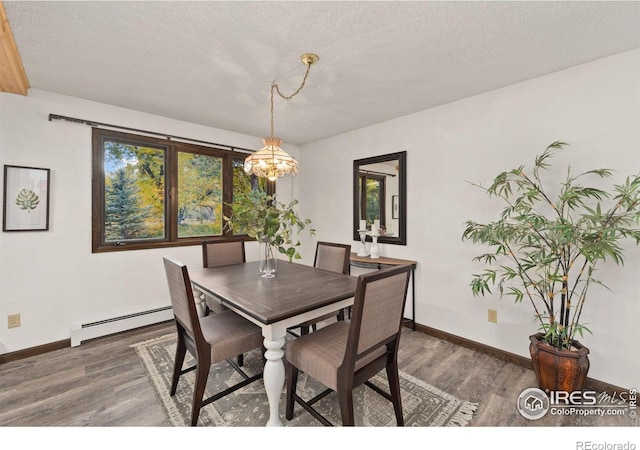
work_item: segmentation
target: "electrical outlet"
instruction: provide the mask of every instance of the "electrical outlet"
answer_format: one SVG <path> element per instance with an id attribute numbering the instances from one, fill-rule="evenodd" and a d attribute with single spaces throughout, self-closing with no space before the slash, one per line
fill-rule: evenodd
<path id="1" fill-rule="evenodd" d="M 488 309 L 488 321 L 493 323 L 497 323 L 497 310 L 492 309 Z"/>
<path id="2" fill-rule="evenodd" d="M 11 314 L 13 315 L 8 315 L 8 328 L 16 328 L 21 326 L 21 321 L 20 314 Z"/>

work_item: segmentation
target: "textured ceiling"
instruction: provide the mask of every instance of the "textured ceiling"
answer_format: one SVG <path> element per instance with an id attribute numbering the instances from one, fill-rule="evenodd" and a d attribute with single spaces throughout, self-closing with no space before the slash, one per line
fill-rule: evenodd
<path id="1" fill-rule="evenodd" d="M 313 66 L 306 87 L 290 101 L 275 98 L 275 134 L 290 143 L 299 145 L 422 110 L 628 50 L 640 47 L 640 2 L 537 2 L 430 1 L 380 2 L 146 1 L 142 2 L 124 1 L 5 1 L 4 5 L 31 87 L 257 136 L 268 136 L 270 83 L 276 81 L 287 95 L 299 85 L 306 67 L 298 60 L 305 51 L 319 54 L 320 62 Z"/>

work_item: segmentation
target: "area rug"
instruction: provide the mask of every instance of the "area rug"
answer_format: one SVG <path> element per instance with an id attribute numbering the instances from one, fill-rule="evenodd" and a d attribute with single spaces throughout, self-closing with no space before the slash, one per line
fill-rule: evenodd
<path id="1" fill-rule="evenodd" d="M 136 350 L 172 426 L 184 426 L 189 425 L 195 373 L 190 372 L 182 376 L 175 396 L 169 395 L 176 342 L 176 334 L 168 334 L 157 338 L 131 345 Z M 478 405 L 457 398 L 407 374 L 400 372 L 401 393 L 405 426 L 443 426 L 447 427 L 468 425 Z M 268 419 L 268 402 L 262 379 L 204 407 L 200 413 L 199 426 L 251 427 L 265 425 Z M 396 425 L 392 404 L 368 387 L 360 386 L 354 390 L 354 410 L 356 426 L 384 427 Z M 241 376 L 225 362 L 212 365 L 207 386 L 207 396 L 239 381 Z M 337 395 L 331 393 L 313 406 L 336 426 L 341 423 Z M 285 426 L 301 427 L 322 426 L 297 404 L 291 421 L 284 420 L 284 389 L 281 401 L 281 415 Z M 321 384 L 301 373 L 298 382 L 298 394 L 303 398 L 307 399 L 324 389 Z M 244 369 L 249 374 L 258 373 L 262 367 L 261 353 L 257 350 L 244 355 Z M 376 384 L 389 390 L 384 369 L 371 380 Z M 188 354 L 185 367 L 194 364 Z"/>

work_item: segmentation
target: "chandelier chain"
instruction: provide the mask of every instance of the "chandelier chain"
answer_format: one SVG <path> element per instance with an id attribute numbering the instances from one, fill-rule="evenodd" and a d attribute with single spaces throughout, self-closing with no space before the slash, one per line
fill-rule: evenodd
<path id="1" fill-rule="evenodd" d="M 298 94 L 304 87 L 311 69 L 311 63 L 307 63 L 307 68 L 301 84 L 291 95 L 287 96 L 282 93 L 277 83 L 274 82 L 271 86 L 271 124 L 270 122 L 271 130 L 271 136 L 273 139 L 274 129 L 274 89 L 278 94 L 279 96 L 285 100 L 289 100 Z"/>

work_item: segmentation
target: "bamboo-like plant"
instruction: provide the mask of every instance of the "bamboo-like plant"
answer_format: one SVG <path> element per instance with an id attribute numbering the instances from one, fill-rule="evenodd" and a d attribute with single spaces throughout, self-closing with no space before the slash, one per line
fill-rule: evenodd
<path id="1" fill-rule="evenodd" d="M 608 259 L 619 265 L 623 264 L 623 248 L 620 241 L 629 238 L 634 240 L 637 246 L 640 242 L 640 175 L 628 176 L 623 184 L 614 185 L 611 192 L 581 184 L 584 177 L 608 178 L 613 174 L 610 169 L 595 169 L 573 177 L 569 166 L 565 180 L 558 183 L 555 201 L 540 178 L 541 171 L 549 169 L 549 159 L 568 144 L 555 141 L 536 157 L 532 172 L 528 174 L 523 166 L 498 174 L 489 188 L 482 188 L 489 196 L 502 198 L 507 203 L 498 220 L 484 224 L 468 220 L 462 239 L 489 246 L 491 250 L 474 258 L 488 266 L 480 273 L 474 274 L 470 284 L 474 297 L 491 293 L 490 286 L 497 286 L 501 295 L 512 296 L 516 303 L 528 299 L 533 306 L 545 342 L 559 349 L 570 349 L 577 333 L 583 337 L 583 331 L 592 332 L 580 320 L 590 286 L 596 284 L 607 287 L 594 277 L 596 265 Z"/>
<path id="2" fill-rule="evenodd" d="M 301 230 L 308 228 L 312 236 L 315 232 L 309 219 L 301 219 L 295 209 L 299 201 L 294 199 L 287 205 L 276 200 L 275 195 L 271 196 L 259 189 L 255 189 L 234 196 L 234 203 L 230 205 L 232 209 L 231 217 L 224 217 L 228 228 L 238 233 L 246 233 L 249 237 L 254 238 L 259 242 L 266 242 L 278 249 L 280 253 L 286 255 L 290 262 L 294 259 L 300 259 L 301 257 L 297 249 L 300 243 L 297 238 Z"/>

